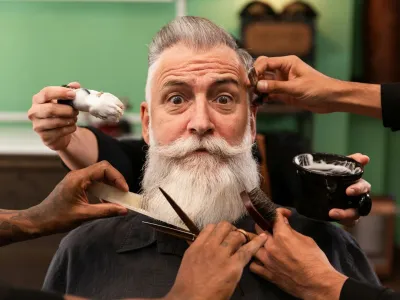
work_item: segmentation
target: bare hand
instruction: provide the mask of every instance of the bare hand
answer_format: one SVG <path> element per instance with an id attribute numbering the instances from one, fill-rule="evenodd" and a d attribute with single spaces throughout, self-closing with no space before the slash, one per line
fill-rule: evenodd
<path id="1" fill-rule="evenodd" d="M 198 237 L 185 253 L 174 285 L 166 299 L 229 299 L 232 295 L 241 277 L 244 267 L 248 264 L 252 257 L 266 241 L 266 235 L 263 234 L 252 239 L 249 243 L 245 244 L 246 240 L 243 234 L 235 230 L 234 226 L 226 222 L 222 222 L 217 225 L 209 225 L 200 233 Z"/>
<path id="2" fill-rule="evenodd" d="M 351 227 L 355 225 L 358 221 L 360 217 L 356 209 L 351 208 L 346 210 L 338 209 L 334 209 L 330 210 L 329 215 L 332 218 L 338 220 L 342 224 L 346 226 Z M 365 179 L 361 179 L 352 185 L 347 188 L 346 193 L 349 196 L 355 196 L 364 194 L 369 193 L 371 189 L 371 185 Z M 360 153 L 349 155 L 349 157 L 352 158 L 360 163 L 365 167 L 369 162 L 369 157 Z"/>
<path id="3" fill-rule="evenodd" d="M 45 145 L 54 150 L 64 150 L 69 145 L 72 135 L 77 129 L 76 125 L 78 112 L 68 105 L 60 104 L 55 103 L 57 99 L 75 99 L 75 92 L 73 89 L 53 86 L 54 87 L 45 87 L 37 94 L 33 96 L 32 105 L 28 113 L 28 117 L 32 122 L 33 128 L 40 136 Z M 80 84 L 76 82 L 68 84 L 73 88 L 79 88 Z"/>
<path id="4" fill-rule="evenodd" d="M 340 292 L 344 282 L 348 278 L 341 274 L 334 269 L 329 262 L 326 256 L 312 238 L 302 235 L 291 228 L 285 216 L 287 213 L 285 209 L 279 208 L 277 219 L 274 225 L 272 235 L 267 232 L 268 238 L 264 246 L 257 252 L 255 256 L 259 262 L 253 262 L 250 266 L 251 271 L 268 280 L 274 283 L 287 292 L 296 297 L 303 299 L 339 299 Z M 256 225 L 257 234 L 263 231 Z"/>
<path id="5" fill-rule="evenodd" d="M 334 112 L 332 105 L 334 95 L 328 88 L 341 85 L 341 81 L 328 77 L 309 66 L 296 56 L 270 57 L 261 56 L 256 59 L 254 66 L 259 78 L 257 86 L 257 90 L 262 93 L 269 93 L 266 101 L 271 100 L 283 102 L 287 104 L 318 113 L 327 113 Z M 275 72 L 276 76 L 276 80 L 264 80 L 263 75 L 267 71 Z"/>
<path id="6" fill-rule="evenodd" d="M 68 231 L 78 226 L 84 222 L 94 219 L 126 214 L 128 209 L 116 204 L 107 203 L 95 204 L 90 204 L 87 197 L 86 192 L 87 188 L 94 182 L 103 182 L 113 186 L 124 191 L 128 191 L 128 186 L 122 175 L 107 162 L 103 161 L 81 170 L 72 171 L 61 181 L 44 201 L 38 205 L 27 210 L 27 214 L 34 224 L 37 224 L 41 231 L 41 235 Z"/>

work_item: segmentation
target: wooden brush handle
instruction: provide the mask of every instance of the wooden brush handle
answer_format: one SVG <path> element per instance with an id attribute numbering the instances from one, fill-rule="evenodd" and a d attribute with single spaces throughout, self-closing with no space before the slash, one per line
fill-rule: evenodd
<path id="1" fill-rule="evenodd" d="M 271 231 L 272 227 L 270 223 L 264 219 L 264 218 L 253 205 L 249 196 L 247 192 L 243 191 L 240 195 L 243 202 L 246 208 L 250 215 L 258 226 L 260 226 L 261 229 L 265 231 Z"/>

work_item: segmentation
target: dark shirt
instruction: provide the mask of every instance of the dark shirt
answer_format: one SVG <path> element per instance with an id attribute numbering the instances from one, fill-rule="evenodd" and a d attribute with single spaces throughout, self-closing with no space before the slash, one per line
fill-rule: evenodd
<path id="1" fill-rule="evenodd" d="M 400 112 L 400 83 L 390 83 L 386 84 L 381 84 L 381 99 L 382 115 L 383 125 L 388 128 L 390 128 L 394 131 L 400 130 L 400 120 L 399 116 Z"/>
<path id="2" fill-rule="evenodd" d="M 68 236 L 63 239 L 50 266 L 43 286 L 43 290 L 72 294 L 99 299 L 111 299 L 129 297 L 139 297 L 148 298 L 164 296 L 172 287 L 184 253 L 189 246 L 185 241 L 157 232 L 141 222 L 148 219 L 148 217 L 133 212 L 125 216 L 98 220 L 85 224 L 71 232 Z M 379 282 L 361 249 L 352 237 L 346 232 L 331 223 L 313 221 L 294 212 L 293 216 L 289 220 L 294 229 L 313 238 L 325 253 L 333 266 L 339 271 L 351 277 L 370 284 L 378 286 Z M 236 290 L 232 299 L 294 299 L 269 282 L 250 272 L 247 266 L 240 281 L 240 289 Z M 254 221 L 247 217 L 238 222 L 237 226 L 248 231 L 254 232 Z"/>
<path id="3" fill-rule="evenodd" d="M 400 300 L 400 293 L 396 293 L 389 289 L 381 287 L 372 286 L 349 278 L 344 284 L 341 291 L 340 300 L 351 300 L 355 299 L 370 300 Z"/>

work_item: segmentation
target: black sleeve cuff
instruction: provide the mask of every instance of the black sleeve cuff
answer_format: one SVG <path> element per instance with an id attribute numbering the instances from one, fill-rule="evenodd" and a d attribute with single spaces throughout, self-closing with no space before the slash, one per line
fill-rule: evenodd
<path id="1" fill-rule="evenodd" d="M 340 296 L 340 300 L 351 300 L 355 299 L 372 300 L 378 300 L 381 296 L 387 289 L 381 287 L 365 284 L 350 278 L 347 279 L 342 288 Z"/>
<path id="2" fill-rule="evenodd" d="M 56 300 L 62 300 L 65 298 L 61 295 L 58 295 L 54 293 L 40 291 L 23 289 L 16 289 L 12 288 L 8 290 L 8 292 L 4 298 L 0 298 L 3 300 Z"/>
<path id="3" fill-rule="evenodd" d="M 90 126 L 86 127 L 82 127 L 89 130 L 95 135 L 98 145 L 98 157 L 97 162 L 99 162 L 105 160 L 109 161 L 112 160 L 115 149 L 118 148 L 118 141 L 112 137 L 104 133 L 100 130 L 94 127 Z"/>
<path id="4" fill-rule="evenodd" d="M 400 130 L 400 117 L 399 119 L 400 111 L 400 83 L 387 83 L 381 85 L 381 96 L 382 118 L 384 127 L 390 128 L 394 131 Z"/>

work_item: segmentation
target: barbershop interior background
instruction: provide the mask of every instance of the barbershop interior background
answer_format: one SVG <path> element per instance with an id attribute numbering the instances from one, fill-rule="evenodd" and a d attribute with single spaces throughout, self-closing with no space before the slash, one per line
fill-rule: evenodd
<path id="1" fill-rule="evenodd" d="M 325 74 L 339 79 L 378 83 L 400 81 L 400 36 L 397 30 L 400 26 L 400 7 L 395 0 L 313 0 L 305 1 L 313 11 L 306 10 L 302 18 L 280 18 L 272 15 L 303 8 L 294 6 L 292 0 L 264 0 L 273 10 L 264 15 L 267 25 L 255 32 L 245 27 L 255 21 L 251 16 L 257 9 L 244 10 L 251 1 L 239 0 L 179 0 L 175 1 L 59 0 L 36 1 L 32 0 L 0 0 L 0 202 L 3 209 L 23 209 L 41 202 L 66 173 L 55 153 L 45 147 L 33 130 L 27 115 L 33 96 L 44 86 L 65 84 L 72 81 L 79 81 L 84 87 L 114 93 L 128 106 L 121 124 L 116 126 L 102 123 L 81 113 L 79 119 L 80 125 L 93 125 L 113 136 L 140 139 L 140 104 L 144 99 L 144 90 L 147 70 L 147 47 L 153 35 L 165 24 L 177 15 L 186 14 L 206 17 L 225 28 L 244 46 L 258 51 L 257 55 L 276 55 L 297 54 Z M 372 160 L 366 168 L 364 178 L 371 183 L 374 205 L 371 215 L 362 219 L 355 228 L 349 229 L 367 253 L 379 276 L 389 287 L 400 288 L 399 260 L 400 256 L 400 218 L 396 216 L 396 203 L 400 206 L 400 137 L 383 128 L 381 121 L 345 113 L 315 115 L 277 104 L 263 106 L 258 116 L 258 146 L 265 159 L 262 168 L 269 179 L 264 186 L 273 194 L 288 199 L 295 197 L 297 190 L 293 183 L 295 174 L 291 161 L 296 154 L 312 151 L 319 151 L 346 155 L 358 152 L 368 155 Z M 40 288 L 50 260 L 63 234 L 0 248 L 0 280 L 25 287 Z M 290 24 L 292 29 L 284 29 L 281 25 Z M 264 43 L 256 43 L 263 37 Z"/>

